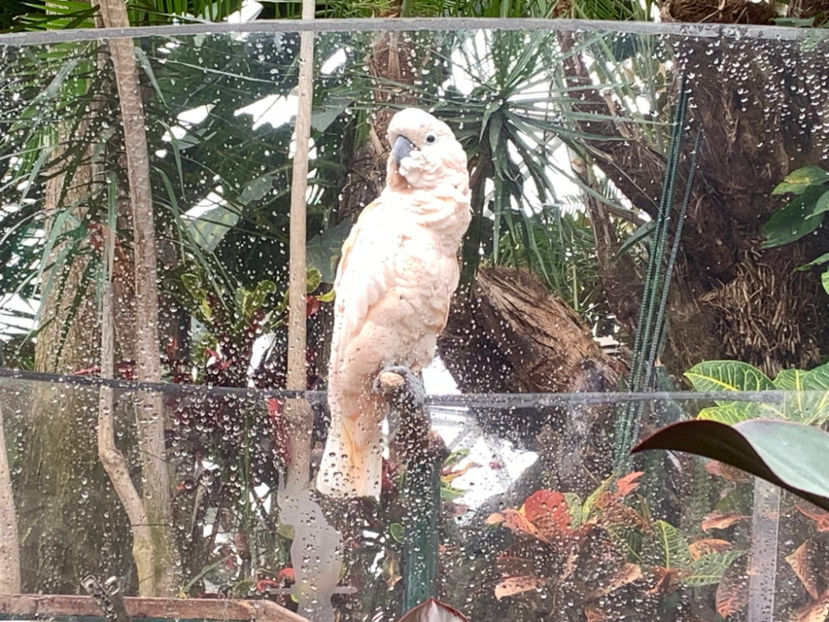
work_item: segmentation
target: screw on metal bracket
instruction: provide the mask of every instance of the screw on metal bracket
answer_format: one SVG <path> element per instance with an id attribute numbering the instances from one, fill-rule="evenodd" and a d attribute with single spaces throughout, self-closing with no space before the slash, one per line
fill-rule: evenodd
<path id="1" fill-rule="evenodd" d="M 102 585 L 96 576 L 89 575 L 80 582 L 82 586 L 88 594 L 92 597 L 103 612 L 107 622 L 131 622 L 126 610 L 123 595 L 123 591 L 120 579 L 114 576 L 107 579 Z"/>

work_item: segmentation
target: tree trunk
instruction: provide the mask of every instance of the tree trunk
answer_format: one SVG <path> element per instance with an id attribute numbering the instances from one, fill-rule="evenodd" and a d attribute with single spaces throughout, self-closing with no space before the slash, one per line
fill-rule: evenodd
<path id="1" fill-rule="evenodd" d="M 0 524 L 2 528 L 0 532 L 0 593 L 19 593 L 21 589 L 20 556 L 20 544 L 14 500 L 12 495 L 11 476 L 6 448 L 3 409 L 0 405 Z"/>
<path id="2" fill-rule="evenodd" d="M 139 381 L 158 382 L 162 379 L 159 340 L 159 324 L 157 258 L 149 161 L 143 103 L 132 39 L 124 38 L 109 41 L 120 106 L 121 123 L 123 124 L 129 194 L 132 211 L 135 268 L 136 376 Z M 152 533 L 154 567 L 151 576 L 138 577 L 141 596 L 172 596 L 177 593 L 180 568 L 173 532 L 170 482 L 164 436 L 165 417 L 162 396 L 156 392 L 143 392 L 138 398 L 136 409 L 137 437 L 141 455 L 142 493 L 144 508 Z M 103 26 L 125 28 L 129 26 L 124 0 L 109 0 L 100 4 Z"/>
<path id="3" fill-rule="evenodd" d="M 440 356 L 464 393 L 487 392 L 510 393 L 604 392 L 616 390 L 625 369 L 623 362 L 604 353 L 576 313 L 554 295 L 528 270 L 499 267 L 479 269 L 472 289 L 456 296 L 447 326 L 438 342 Z M 610 472 L 612 451 L 609 406 L 571 405 L 558 406 L 480 409 L 472 412 L 484 430 L 526 448 L 538 451 L 549 485 L 557 488 L 566 481 L 566 490 L 587 491 Z"/>
<path id="4" fill-rule="evenodd" d="M 829 236 L 819 234 L 780 248 L 761 250 L 761 226 L 783 202 L 770 193 L 788 172 L 806 164 L 827 165 L 825 154 L 829 141 L 826 131 L 806 131 L 826 118 L 827 84 L 809 83 L 807 67 L 815 66 L 822 51 L 783 49 L 774 41 L 746 46 L 737 41 L 701 39 L 682 39 L 682 51 L 676 50 L 677 75 L 688 75 L 692 97 L 691 126 L 701 127 L 703 140 L 669 304 L 670 328 L 665 363 L 678 375 L 698 361 L 726 357 L 749 362 L 772 374 L 787 366 L 807 367 L 816 363 L 829 344 L 829 326 L 818 319 L 823 302 L 819 281 L 812 273 L 794 271 L 797 266 L 829 249 Z M 653 150 L 629 123 L 612 121 L 582 121 L 578 127 L 582 131 L 616 140 L 587 140 L 596 164 L 634 204 L 654 218 L 666 165 L 665 158 Z M 577 111 L 616 115 L 618 111 L 597 91 L 584 91 Z M 590 75 L 576 55 L 566 61 L 569 86 L 591 84 Z M 636 297 L 608 297 L 618 317 L 628 318 Z M 624 280 L 626 268 L 618 262 L 602 265 L 603 282 Z M 674 209 L 677 213 L 689 164 L 686 157 L 674 199 Z M 687 154 L 693 141 L 686 139 L 683 145 Z M 633 274 L 627 274 L 628 282 L 637 283 Z"/>
<path id="5" fill-rule="evenodd" d="M 22 545 L 21 558 L 23 589 L 28 592 L 74 593 L 81 589 L 77 579 L 91 572 L 127 574 L 130 567 L 128 529 L 106 475 L 98 461 L 95 443 L 95 392 L 75 387 L 31 383 L 25 429 L 21 434 L 21 474 L 16 484 Z M 96 366 L 99 361 L 99 321 L 93 281 L 83 278 L 92 256 L 75 256 L 44 271 L 43 282 L 55 283 L 41 302 L 39 327 L 35 349 L 35 369 L 40 372 L 73 373 Z M 79 167 L 50 179 L 45 187 L 44 210 L 50 214 L 59 214 L 62 209 L 71 209 L 78 221 L 85 215 L 93 185 L 93 165 L 90 148 Z M 72 139 L 59 129 L 57 139 L 66 144 Z M 81 125 L 80 137 L 91 131 L 88 120 Z M 62 249 L 57 247 L 48 260 L 53 262 Z M 78 205 L 72 209 L 62 205 Z"/>

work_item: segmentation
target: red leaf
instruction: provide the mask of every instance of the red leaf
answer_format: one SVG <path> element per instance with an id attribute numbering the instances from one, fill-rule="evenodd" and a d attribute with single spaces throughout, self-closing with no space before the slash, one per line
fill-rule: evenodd
<path id="1" fill-rule="evenodd" d="M 306 317 L 311 317 L 319 311 L 321 304 L 319 300 L 316 296 L 311 295 L 307 295 L 306 300 Z"/>
<path id="2" fill-rule="evenodd" d="M 658 567 L 654 569 L 655 585 L 645 593 L 652 594 L 662 593 L 666 594 L 670 593 L 675 589 L 679 582 L 680 569 L 675 568 Z"/>
<path id="3" fill-rule="evenodd" d="M 562 533 L 570 533 L 571 518 L 566 500 L 563 494 L 557 491 L 543 489 L 537 491 L 527 498 L 524 504 L 524 512 L 526 519 L 539 529 L 549 534 Z"/>
<path id="4" fill-rule="evenodd" d="M 606 614 L 596 607 L 598 605 L 591 605 L 584 609 L 586 620 L 586 622 L 607 622 L 612 619 Z"/>
<path id="5" fill-rule="evenodd" d="M 615 496 L 620 499 L 626 496 L 637 489 L 639 485 L 638 479 L 642 476 L 643 472 L 637 472 L 632 472 L 616 481 L 616 489 Z"/>
<path id="6" fill-rule="evenodd" d="M 795 616 L 792 618 L 793 622 L 826 622 L 829 618 L 829 588 L 821 595 L 820 599 L 803 607 L 795 612 Z"/>
<path id="7" fill-rule="evenodd" d="M 706 532 L 712 529 L 725 529 L 739 522 L 745 521 L 749 518 L 747 515 L 735 513 L 724 513 L 715 511 L 705 516 L 700 527 Z"/>
<path id="8" fill-rule="evenodd" d="M 526 516 L 522 513 L 516 510 L 510 508 L 503 511 L 502 513 L 504 526 L 517 533 L 523 533 L 534 537 L 538 537 L 538 531 L 534 525 L 534 524 L 527 520 Z"/>

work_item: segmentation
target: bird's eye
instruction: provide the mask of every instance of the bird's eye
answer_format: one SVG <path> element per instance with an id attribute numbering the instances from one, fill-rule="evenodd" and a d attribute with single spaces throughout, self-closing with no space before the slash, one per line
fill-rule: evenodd
<path id="1" fill-rule="evenodd" d="M 427 143 L 433 143 L 436 141 L 436 137 L 435 135 L 430 133 L 429 135 L 428 133 L 425 139 Z"/>

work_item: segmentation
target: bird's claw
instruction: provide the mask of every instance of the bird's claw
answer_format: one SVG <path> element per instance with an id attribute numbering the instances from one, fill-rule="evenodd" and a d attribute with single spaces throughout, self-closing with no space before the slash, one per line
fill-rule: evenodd
<path id="1" fill-rule="evenodd" d="M 425 403 L 426 392 L 421 378 L 405 366 L 388 366 L 381 370 L 373 383 L 373 390 L 406 405 L 410 409 L 422 410 Z"/>

